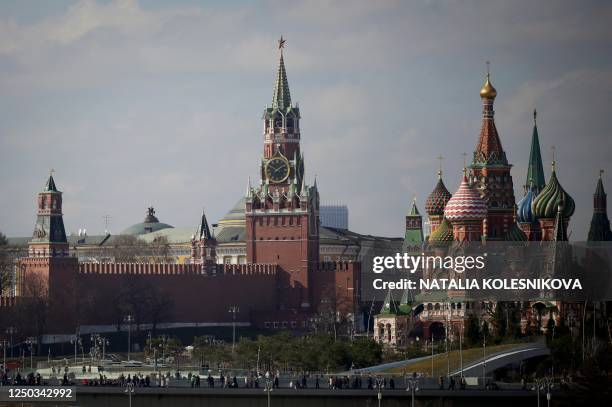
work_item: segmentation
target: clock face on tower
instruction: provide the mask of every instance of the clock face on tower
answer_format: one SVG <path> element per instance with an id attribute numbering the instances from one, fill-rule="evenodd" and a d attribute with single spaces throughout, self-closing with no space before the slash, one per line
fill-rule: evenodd
<path id="1" fill-rule="evenodd" d="M 274 157 L 268 161 L 265 168 L 265 172 L 267 177 L 271 182 L 276 183 L 280 183 L 286 180 L 289 176 L 290 168 L 288 161 L 283 157 Z"/>

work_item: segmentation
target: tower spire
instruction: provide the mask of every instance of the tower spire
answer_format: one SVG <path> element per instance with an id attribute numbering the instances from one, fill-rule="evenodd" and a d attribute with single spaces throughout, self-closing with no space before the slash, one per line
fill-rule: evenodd
<path id="1" fill-rule="evenodd" d="M 534 120 L 529 160 L 528 169 L 526 177 L 526 183 L 524 187 L 526 192 L 531 187 L 535 188 L 536 193 L 538 193 L 545 187 L 545 178 L 543 168 L 538 132 L 537 123 L 537 112 L 534 108 L 533 115 L 533 122 Z"/>
<path id="2" fill-rule="evenodd" d="M 610 228 L 610 223 L 607 212 L 607 195 L 605 192 L 602 179 L 603 173 L 603 168 L 599 172 L 599 176 L 595 192 L 593 196 L 593 214 L 587 240 L 590 241 L 612 241 L 612 232 Z"/>
<path id="3" fill-rule="evenodd" d="M 474 156 L 472 166 L 478 165 L 483 166 L 488 164 L 508 166 L 506 155 L 502 147 L 501 142 L 496 127 L 494 119 L 494 101 L 497 95 L 497 90 L 492 86 L 489 64 L 487 60 L 487 72 L 483 86 L 480 91 L 480 95 L 483 104 L 482 123 L 479 139 Z"/>
<path id="4" fill-rule="evenodd" d="M 273 96 L 272 107 L 273 108 L 281 110 L 285 110 L 291 106 L 291 100 L 289 88 L 283 55 L 283 51 L 286 40 L 281 36 L 278 42 L 278 48 L 280 52 L 279 66 L 276 79 Z"/>

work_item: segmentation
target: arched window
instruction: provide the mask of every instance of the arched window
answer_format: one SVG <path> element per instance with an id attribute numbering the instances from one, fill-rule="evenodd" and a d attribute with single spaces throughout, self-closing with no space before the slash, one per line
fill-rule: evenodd
<path id="1" fill-rule="evenodd" d="M 274 121 L 274 127 L 275 129 L 279 129 L 283 127 L 283 123 L 282 116 L 279 114 L 275 116 Z"/>

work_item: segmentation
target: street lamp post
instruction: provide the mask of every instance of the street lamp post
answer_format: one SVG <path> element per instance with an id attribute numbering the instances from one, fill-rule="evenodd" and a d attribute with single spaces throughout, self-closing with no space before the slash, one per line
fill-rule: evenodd
<path id="1" fill-rule="evenodd" d="M 554 379 L 550 377 L 546 377 L 542 378 L 534 378 L 534 388 L 531 390 L 536 390 L 537 398 L 537 406 L 540 407 L 540 390 L 546 390 L 547 406 L 550 407 L 551 395 L 551 391 L 553 388 L 553 383 Z"/>
<path id="2" fill-rule="evenodd" d="M 273 391 L 274 381 L 274 380 L 271 376 L 269 371 L 268 370 L 265 374 L 265 388 L 264 390 L 267 394 L 267 407 L 270 407 L 271 403 L 271 391 Z"/>
<path id="3" fill-rule="evenodd" d="M 78 362 L 78 347 L 82 342 L 81 338 L 80 337 L 77 332 L 72 338 L 70 342 L 72 344 L 74 344 L 74 361 L 76 365 Z"/>
<path id="4" fill-rule="evenodd" d="M 236 324 L 236 315 L 239 311 L 239 307 L 237 305 L 233 305 L 229 307 L 229 311 L 232 315 L 232 353 L 234 353 L 235 349 L 235 344 Z"/>
<path id="5" fill-rule="evenodd" d="M 28 337 L 25 342 L 28 347 L 29 353 L 30 351 L 30 369 L 33 369 L 33 352 L 34 344 L 38 343 L 37 342 L 36 338 L 32 337 Z"/>
<path id="6" fill-rule="evenodd" d="M 13 334 L 16 333 L 16 329 L 12 326 L 11 326 L 7 328 L 6 333 L 10 335 L 10 357 L 13 358 Z"/>
<path id="7" fill-rule="evenodd" d="M 432 330 L 431 339 L 431 371 L 432 379 L 434 376 L 434 339 L 433 332 Z"/>
<path id="8" fill-rule="evenodd" d="M 3 351 L 3 370 L 2 368 L 3 373 L 6 372 L 6 349 L 8 341 L 4 340 L 2 341 Z"/>
<path id="9" fill-rule="evenodd" d="M 377 377 L 376 377 L 375 381 L 377 393 L 378 403 L 378 407 L 382 406 L 381 405 L 382 399 L 382 391 L 384 382 L 384 378 L 380 376 L 379 376 Z"/>
<path id="10" fill-rule="evenodd" d="M 462 316 L 459 337 L 459 341 L 460 361 L 460 377 L 462 380 L 463 376 L 463 363 L 462 344 L 462 340 L 464 325 L 463 317 Z"/>
<path id="11" fill-rule="evenodd" d="M 418 383 L 418 379 L 413 377 L 407 377 L 405 378 L 407 386 L 406 391 L 410 391 L 411 393 L 411 406 L 414 407 L 415 405 L 415 392 L 419 390 Z"/>
<path id="12" fill-rule="evenodd" d="M 127 383 L 125 392 L 128 396 L 129 402 L 129 407 L 131 407 L 132 403 L 132 395 L 135 391 L 134 384 L 133 382 L 128 382 L 130 383 Z"/>
<path id="13" fill-rule="evenodd" d="M 483 324 L 483 386 L 486 390 L 486 332 L 484 329 L 484 322 Z"/>
<path id="14" fill-rule="evenodd" d="M 128 323 L 128 349 L 127 358 L 128 362 L 130 361 L 131 341 L 131 325 L 134 319 L 133 318 L 131 314 L 128 314 L 124 319 L 124 321 Z"/>

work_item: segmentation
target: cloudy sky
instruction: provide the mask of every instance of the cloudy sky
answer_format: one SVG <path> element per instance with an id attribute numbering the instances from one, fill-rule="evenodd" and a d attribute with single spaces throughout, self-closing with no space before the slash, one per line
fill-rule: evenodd
<path id="1" fill-rule="evenodd" d="M 144 218 L 146 206 L 154 205 L 160 220 L 179 227 L 195 226 L 203 206 L 212 222 L 220 218 L 244 192 L 248 176 L 256 179 L 262 147 L 261 114 L 266 103 L 270 103 L 278 56 L 276 41 L 281 34 L 287 39 L 285 57 L 293 100 L 300 103 L 302 114 L 302 139 L 308 182 L 317 174 L 322 201 L 348 203 L 351 230 L 398 237 L 403 233 L 404 216 L 415 193 L 420 207 L 436 182 L 437 155 L 444 155 L 445 180 L 452 193 L 458 187 L 463 152 L 473 152 L 480 126 L 481 105 L 478 93 L 483 80 L 486 59 L 491 61 L 493 83 L 498 91 L 495 120 L 510 162 L 518 200 L 522 194 L 532 127 L 532 110 L 536 107 L 547 178 L 550 171 L 550 145 L 556 145 L 559 181 L 576 200 L 577 209 L 570 226 L 573 240 L 585 240 L 592 211 L 592 197 L 599 169 L 604 167 L 606 187 L 612 191 L 612 4 L 607 2 L 543 1 L 440 1 L 406 2 L 305 1 L 219 2 L 143 0 L 92 1 L 55 0 L 51 2 L 6 0 L 0 3 L 0 228 L 8 236 L 29 236 L 35 220 L 35 195 L 43 186 L 50 168 L 55 168 L 57 185 L 64 193 L 66 231 L 87 228 L 89 235 L 104 231 L 104 215 L 111 215 L 110 231 L 116 233 Z"/>

